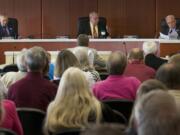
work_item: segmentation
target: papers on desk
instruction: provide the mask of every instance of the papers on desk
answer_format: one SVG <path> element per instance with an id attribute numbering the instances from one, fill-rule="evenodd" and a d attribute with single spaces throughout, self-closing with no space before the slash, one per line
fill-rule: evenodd
<path id="1" fill-rule="evenodd" d="M 178 33 L 175 31 L 172 32 L 168 35 L 166 35 L 160 32 L 160 37 L 158 38 L 163 39 L 170 39 L 171 40 L 178 39 Z"/>
<path id="2" fill-rule="evenodd" d="M 160 32 L 160 37 L 158 38 L 163 39 L 169 39 L 169 36 L 164 34 Z"/>

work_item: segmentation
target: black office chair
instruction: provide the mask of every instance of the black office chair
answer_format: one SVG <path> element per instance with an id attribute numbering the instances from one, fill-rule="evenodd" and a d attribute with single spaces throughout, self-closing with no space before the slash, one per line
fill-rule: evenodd
<path id="1" fill-rule="evenodd" d="M 89 23 L 89 17 L 80 17 L 78 20 L 78 29 L 80 25 L 84 25 L 86 22 L 86 24 Z M 106 26 L 107 25 L 107 21 L 105 17 L 99 17 L 99 23 L 100 23 Z"/>
<path id="2" fill-rule="evenodd" d="M 87 27 L 89 24 L 89 17 L 82 17 L 78 18 L 78 35 L 82 33 L 80 33 L 80 28 L 83 27 Z M 100 25 L 106 27 L 107 23 L 107 22 L 106 18 L 102 17 L 99 17 L 99 24 L 102 24 Z M 100 38 L 105 38 L 103 36 Z"/>
<path id="3" fill-rule="evenodd" d="M 16 133 L 8 129 L 0 128 L 0 135 L 18 135 Z"/>
<path id="4" fill-rule="evenodd" d="M 167 24 L 165 18 L 163 18 L 160 23 L 161 31 L 162 33 L 166 33 L 167 29 L 169 29 L 168 25 Z M 177 27 L 180 27 L 180 18 L 176 18 L 176 23 Z"/>
<path id="5" fill-rule="evenodd" d="M 81 132 L 85 131 L 79 128 L 71 128 L 73 129 L 69 128 L 71 129 L 66 129 L 61 131 L 61 132 L 55 134 L 51 133 L 50 135 L 80 135 L 81 133 Z"/>
<path id="6" fill-rule="evenodd" d="M 7 66 L 3 67 L 2 72 L 5 73 L 10 72 L 14 72 L 12 71 L 17 72 L 18 70 L 18 68 L 16 64 L 11 64 L 9 65 L 5 65 Z"/>
<path id="7" fill-rule="evenodd" d="M 17 108 L 17 112 L 21 122 L 23 128 L 24 134 L 25 135 L 43 135 L 42 126 L 43 128 L 43 123 L 45 116 L 45 112 L 42 111 L 37 109 L 27 108 Z"/>
<path id="8" fill-rule="evenodd" d="M 124 100 L 118 99 L 120 100 L 106 100 L 102 102 L 104 103 L 110 107 L 110 108 L 119 112 L 123 114 L 127 120 L 128 121 L 131 115 L 134 103 L 133 101 Z"/>
<path id="9" fill-rule="evenodd" d="M 15 37 L 13 38 L 17 39 L 18 37 L 18 20 L 15 18 L 8 18 L 8 26 L 14 29 L 15 33 Z"/>

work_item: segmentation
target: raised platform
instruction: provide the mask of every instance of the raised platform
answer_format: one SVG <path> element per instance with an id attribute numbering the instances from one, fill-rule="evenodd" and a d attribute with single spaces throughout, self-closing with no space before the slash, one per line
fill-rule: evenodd
<path id="1" fill-rule="evenodd" d="M 102 52 L 105 51 L 115 51 L 120 50 L 126 53 L 126 54 L 133 48 L 142 48 L 142 46 L 143 42 L 148 41 L 154 41 L 158 43 L 159 51 L 160 56 L 164 57 L 165 56 L 180 51 L 180 40 L 171 40 L 153 39 L 94 39 L 90 40 L 90 47 L 97 49 L 97 50 Z M 34 46 L 40 46 L 47 50 L 48 51 L 59 51 L 63 49 L 75 47 L 77 43 L 76 44 L 76 39 L 21 39 L 17 40 L 0 40 L 0 64 L 4 64 L 5 62 L 5 52 L 10 51 L 10 52 L 14 52 L 22 50 L 24 48 L 30 48 Z"/>

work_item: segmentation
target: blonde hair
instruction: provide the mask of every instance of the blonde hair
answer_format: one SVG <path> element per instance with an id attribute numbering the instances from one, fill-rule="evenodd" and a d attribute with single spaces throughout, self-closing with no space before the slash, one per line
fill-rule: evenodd
<path id="1" fill-rule="evenodd" d="M 90 65 L 90 61 L 88 57 L 88 53 L 85 49 L 84 51 L 84 48 L 79 48 L 77 49 L 73 52 L 76 57 L 80 63 L 81 67 L 82 70 L 85 71 L 90 71 L 94 70 L 94 67 Z"/>
<path id="2" fill-rule="evenodd" d="M 95 122 L 98 123 L 100 122 L 102 114 L 101 110 L 101 105 L 99 101 L 94 97 L 90 90 L 88 86 L 88 82 L 86 80 L 84 73 L 80 69 L 73 67 L 71 67 L 65 71 L 60 82 L 60 83 L 57 94 L 54 101 L 50 103 L 49 107 L 48 105 L 47 115 L 44 128 L 45 128 L 46 132 L 48 131 L 53 133 L 57 133 L 60 129 L 65 128 L 85 128 L 89 123 L 88 119 L 89 121 L 90 116 L 95 116 Z"/>

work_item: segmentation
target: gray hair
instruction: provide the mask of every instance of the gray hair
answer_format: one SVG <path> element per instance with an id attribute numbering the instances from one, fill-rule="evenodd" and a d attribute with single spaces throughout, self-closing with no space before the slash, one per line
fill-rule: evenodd
<path id="1" fill-rule="evenodd" d="M 46 62 L 46 52 L 43 48 L 35 46 L 36 47 L 33 47 L 31 48 L 26 51 L 25 60 L 27 67 L 30 71 L 42 71 L 44 69 Z"/>
<path id="2" fill-rule="evenodd" d="M 26 72 L 27 70 L 25 62 L 25 56 L 27 49 L 23 49 L 17 56 L 16 62 L 17 64 L 17 68 L 18 66 L 19 71 Z"/>
<path id="3" fill-rule="evenodd" d="M 115 51 L 117 52 L 113 52 L 110 56 L 107 63 L 107 67 L 109 74 L 114 75 L 121 75 L 123 74 L 127 64 L 127 58 L 126 56 L 123 52 L 119 51 Z"/>
<path id="4" fill-rule="evenodd" d="M 155 54 L 158 50 L 158 46 L 156 42 L 150 41 L 152 42 L 144 42 L 143 45 L 143 50 L 145 54 L 146 55 L 151 53 Z"/>
<path id="5" fill-rule="evenodd" d="M 137 125 L 137 134 L 140 135 L 178 135 L 179 129 L 179 111 L 178 109 L 174 98 L 166 92 L 165 92 L 161 90 L 157 91 L 153 91 L 145 95 L 140 99 L 137 102 L 134 109 L 134 114 Z"/>

